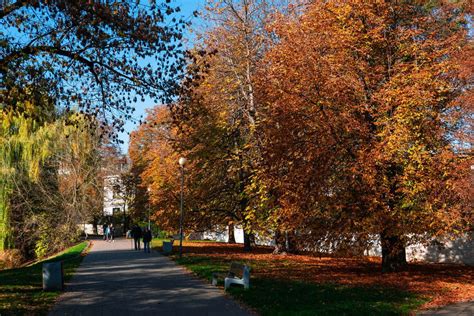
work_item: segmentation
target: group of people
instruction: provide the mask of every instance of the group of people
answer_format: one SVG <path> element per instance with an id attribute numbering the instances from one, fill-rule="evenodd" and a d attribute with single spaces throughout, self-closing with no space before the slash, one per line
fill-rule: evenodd
<path id="1" fill-rule="evenodd" d="M 131 230 L 127 232 L 127 238 L 133 238 L 134 242 L 135 250 L 141 250 L 141 241 L 143 241 L 144 252 L 150 253 L 150 245 L 152 238 L 152 234 L 150 228 L 145 228 L 142 230 L 136 223 Z M 110 242 L 114 242 L 115 233 L 115 229 L 113 224 L 103 224 L 103 240 Z"/>
<path id="2" fill-rule="evenodd" d="M 103 239 L 106 241 L 110 242 L 114 242 L 115 233 L 115 229 L 113 225 L 114 224 L 107 225 L 109 224 L 103 224 Z"/>
<path id="3" fill-rule="evenodd" d="M 134 225 L 134 226 L 130 232 L 130 237 L 133 238 L 134 242 L 135 250 L 141 250 L 141 245 L 140 240 L 144 241 L 143 242 L 144 248 L 144 252 L 150 253 L 150 244 L 152 239 L 152 235 L 150 229 L 146 227 L 143 231 L 138 225 Z"/>

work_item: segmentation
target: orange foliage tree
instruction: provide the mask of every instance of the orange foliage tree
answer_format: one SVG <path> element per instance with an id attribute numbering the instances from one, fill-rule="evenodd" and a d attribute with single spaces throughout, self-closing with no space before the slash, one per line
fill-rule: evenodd
<path id="1" fill-rule="evenodd" d="M 203 214 L 211 214 L 217 220 L 213 223 L 228 225 L 231 239 L 234 225 L 241 225 L 244 230 L 244 245 L 246 250 L 251 250 L 251 238 L 258 229 L 262 232 L 265 211 L 255 202 L 256 190 L 254 181 L 260 159 L 259 138 L 257 131 L 259 122 L 259 106 L 256 101 L 254 83 L 259 62 L 271 42 L 265 27 L 274 9 L 280 7 L 274 4 L 278 1 L 251 0 L 253 1 L 211 1 L 206 16 L 212 24 L 210 29 L 200 36 L 201 42 L 192 54 L 191 76 L 184 87 L 179 104 L 173 107 L 174 120 L 180 128 L 180 146 L 189 153 L 189 157 L 195 164 L 194 186 L 199 189 L 195 191 Z"/>
<path id="2" fill-rule="evenodd" d="M 382 249 L 382 268 L 387 271 L 398 269 L 406 263 L 405 246 L 414 241 L 440 234 L 460 232 L 468 226 L 473 211 L 463 198 L 459 185 L 469 174 L 469 159 L 459 153 L 471 150 L 459 139 L 459 132 L 469 116 L 469 102 L 460 102 L 460 97 L 472 88 L 472 74 L 462 77 L 456 58 L 473 44 L 468 41 L 464 7 L 433 6 L 427 1 L 387 1 L 374 3 L 365 1 L 313 1 L 298 19 L 280 19 L 273 25 L 280 42 L 265 57 L 257 88 L 259 101 L 265 105 L 260 129 L 264 135 L 263 181 L 277 193 L 279 209 L 276 215 L 287 228 L 298 229 L 307 246 L 313 242 L 316 248 L 325 243 L 334 246 L 342 242 L 367 241 L 376 233 L 380 238 Z"/>
<path id="3" fill-rule="evenodd" d="M 135 217 L 143 215 L 147 208 L 151 208 L 154 220 L 162 229 L 169 231 L 177 231 L 179 227 L 180 211 L 180 173 L 178 161 L 180 156 L 193 157 L 193 155 L 183 150 L 179 144 L 187 140 L 182 136 L 178 136 L 178 131 L 171 118 L 169 108 L 162 106 L 157 106 L 150 111 L 145 121 L 138 130 L 132 133 L 129 152 L 132 163 L 132 171 L 137 187 L 135 197 Z M 213 228 L 213 225 L 225 224 L 229 216 L 222 206 L 226 200 L 221 194 L 218 200 L 208 192 L 215 193 L 222 186 L 217 182 L 223 179 L 221 177 L 216 182 L 216 176 L 207 168 L 194 159 L 189 159 L 185 167 L 185 182 L 184 186 L 185 204 L 185 220 L 184 227 L 186 231 L 195 232 Z M 221 201 L 220 207 L 215 205 L 216 201 Z"/>
<path id="4" fill-rule="evenodd" d="M 172 148 L 175 133 L 170 124 L 169 112 L 167 108 L 162 106 L 157 106 L 149 112 L 144 124 L 140 125 L 137 131 L 132 132 L 130 139 L 129 154 L 132 164 L 132 173 L 134 173 L 138 181 L 137 196 L 146 196 L 148 187 L 150 190 L 147 203 L 142 203 L 141 208 L 151 208 L 154 219 L 157 223 L 163 229 L 172 231 L 178 229 L 179 211 L 179 173 L 177 160 L 179 156 Z M 135 213 L 144 213 L 145 210 L 141 209 Z"/>

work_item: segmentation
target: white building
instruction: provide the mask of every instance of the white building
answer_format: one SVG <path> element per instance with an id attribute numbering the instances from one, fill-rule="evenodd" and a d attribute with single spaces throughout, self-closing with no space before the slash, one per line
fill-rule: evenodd
<path id="1" fill-rule="evenodd" d="M 104 203 L 103 210 L 104 216 L 113 216 L 119 214 L 127 213 L 128 209 L 127 202 L 124 195 L 124 189 L 119 175 L 113 175 L 104 177 Z"/>
<path id="2" fill-rule="evenodd" d="M 122 181 L 122 174 L 127 171 L 128 166 L 126 158 L 125 157 L 115 160 L 103 169 L 105 173 L 103 187 L 103 214 L 105 218 L 104 223 L 113 223 L 117 231 L 118 228 L 117 234 L 122 234 L 128 213 L 128 206 L 127 202 L 126 189 Z M 98 227 L 98 233 L 102 235 L 102 226 Z"/>

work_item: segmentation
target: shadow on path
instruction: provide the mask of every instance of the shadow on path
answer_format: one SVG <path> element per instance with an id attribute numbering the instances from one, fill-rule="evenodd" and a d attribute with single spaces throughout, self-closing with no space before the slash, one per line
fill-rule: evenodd
<path id="1" fill-rule="evenodd" d="M 66 284 L 66 290 L 50 313 L 50 315 L 166 315 L 178 316 L 183 315 L 251 315 L 222 293 L 219 289 L 204 283 L 186 272 L 169 259 L 157 253 L 148 254 L 141 251 L 131 250 L 129 240 L 119 239 L 112 243 L 94 239 L 94 244 L 90 252 L 84 259 L 70 283 Z"/>

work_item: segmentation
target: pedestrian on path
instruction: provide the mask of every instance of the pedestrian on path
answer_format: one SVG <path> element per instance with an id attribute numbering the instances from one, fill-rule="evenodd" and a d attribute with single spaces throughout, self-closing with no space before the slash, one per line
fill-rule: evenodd
<path id="1" fill-rule="evenodd" d="M 105 231 L 105 240 L 108 241 L 109 241 L 110 235 L 110 228 L 107 224 Z"/>
<path id="2" fill-rule="evenodd" d="M 152 235 L 150 229 L 146 228 L 144 234 L 143 234 L 144 252 L 146 253 L 150 253 L 150 244 L 152 239 Z"/>
<path id="3" fill-rule="evenodd" d="M 107 230 L 108 226 L 105 222 L 102 226 L 103 230 L 103 239 L 104 241 L 107 240 Z"/>
<path id="4" fill-rule="evenodd" d="M 140 250 L 140 240 L 142 237 L 142 231 L 140 227 L 136 224 L 135 225 L 132 230 L 132 237 L 134 240 L 135 250 Z"/>
<path id="5" fill-rule="evenodd" d="M 111 225 L 110 223 L 109 230 L 109 237 L 111 242 L 115 242 L 114 238 L 115 234 L 115 228 L 112 223 Z"/>

